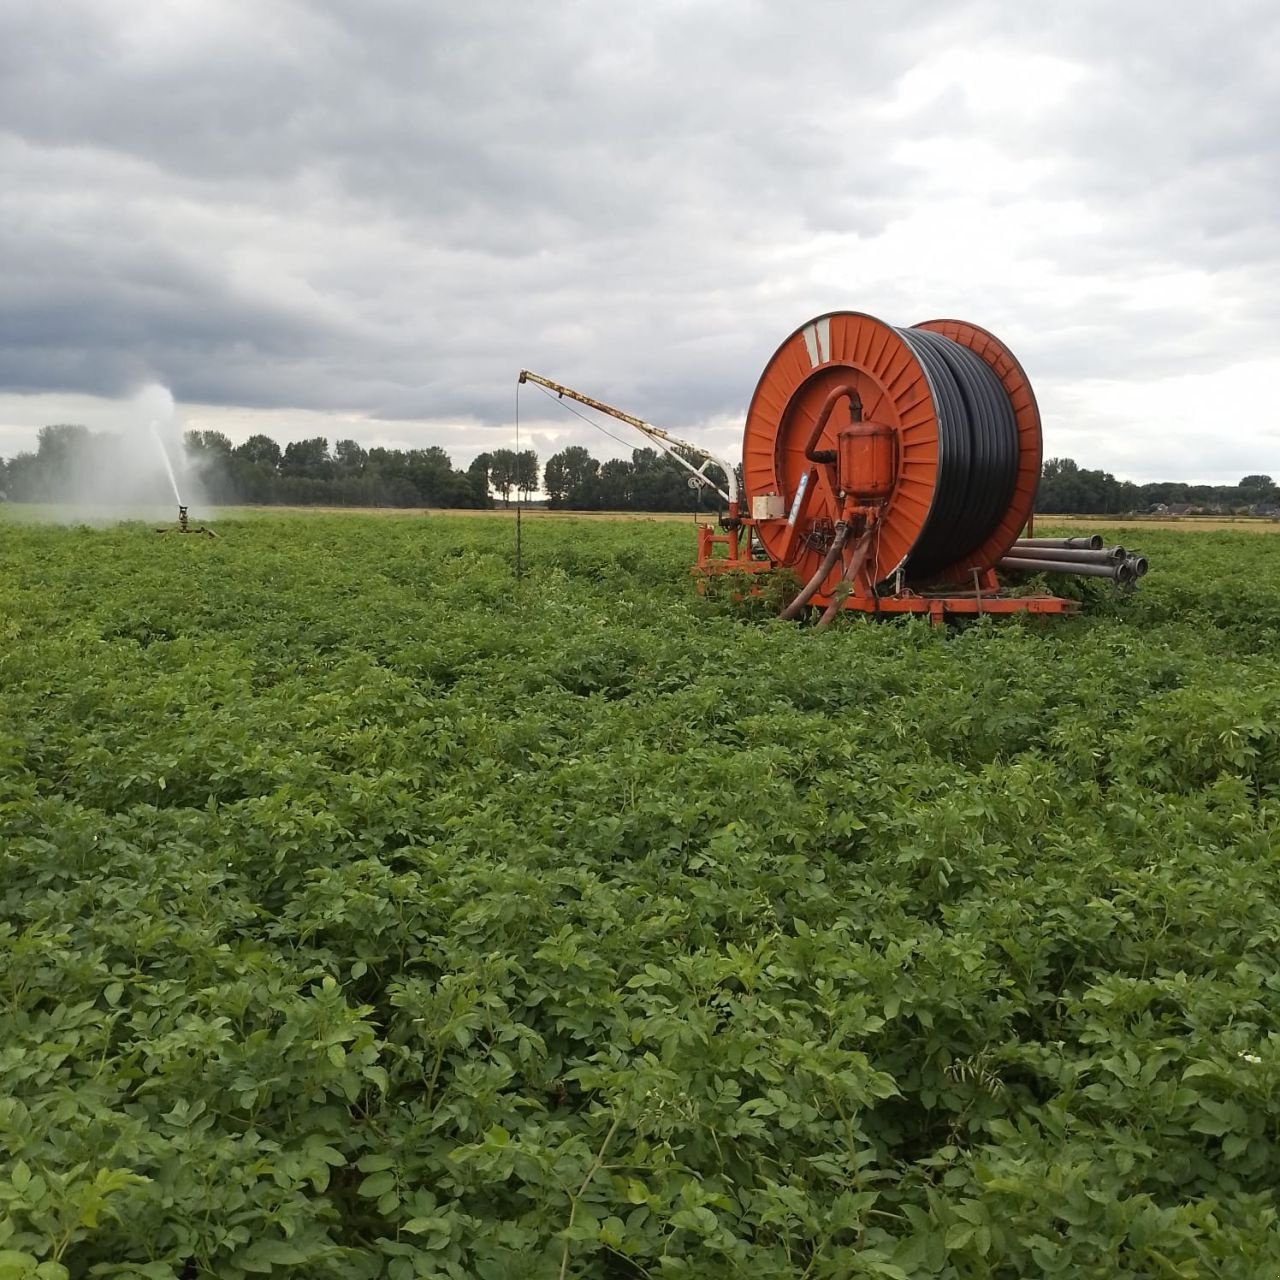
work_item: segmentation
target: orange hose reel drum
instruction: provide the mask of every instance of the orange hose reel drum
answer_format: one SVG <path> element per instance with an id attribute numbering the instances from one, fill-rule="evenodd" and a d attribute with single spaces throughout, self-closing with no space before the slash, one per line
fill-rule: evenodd
<path id="1" fill-rule="evenodd" d="M 923 534 L 933 508 L 940 477 L 939 417 L 928 374 L 909 344 L 890 325 L 863 313 L 834 311 L 798 328 L 776 351 L 761 376 L 748 411 L 744 439 L 744 490 L 751 511 L 758 495 L 781 495 L 788 509 L 803 478 L 814 471 L 814 491 L 799 522 L 801 533 L 834 525 L 840 506 L 831 468 L 811 463 L 803 451 L 827 395 L 842 383 L 852 386 L 861 402 L 863 423 L 892 429 L 895 449 L 892 485 L 882 511 L 869 566 L 873 581 L 881 581 L 902 565 Z M 983 330 L 956 321 L 934 321 L 922 326 L 966 347 L 993 369 L 1013 403 L 1021 448 L 1016 486 L 1009 507 L 982 546 L 956 563 L 931 572 L 928 581 L 966 581 L 974 567 L 990 568 L 1016 537 L 1031 509 L 1039 468 L 1039 419 L 1026 377 L 1005 347 Z M 874 498 L 883 486 L 883 443 L 855 444 L 856 435 L 845 446 L 844 459 L 864 481 L 871 479 Z M 783 562 L 788 539 L 786 520 L 761 520 L 755 527 L 762 543 L 773 560 Z M 818 569 L 822 552 L 800 538 L 789 562 L 802 579 Z M 841 433 L 853 429 L 835 413 L 819 441 L 819 450 L 839 450 Z M 850 448 L 876 448 L 876 455 L 858 462 Z"/>

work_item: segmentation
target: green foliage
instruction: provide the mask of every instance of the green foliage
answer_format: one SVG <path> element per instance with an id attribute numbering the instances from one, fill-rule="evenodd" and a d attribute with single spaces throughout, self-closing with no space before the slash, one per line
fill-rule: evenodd
<path id="1" fill-rule="evenodd" d="M 697 481 L 691 489 L 691 472 L 674 456 L 651 447 L 633 449 L 630 459 L 610 459 L 601 464 L 580 446 L 570 446 L 547 459 L 543 482 L 550 507 L 557 509 L 668 512 L 714 509 L 721 500 Z M 704 458 L 677 450 L 694 468 L 701 466 Z M 713 468 L 712 481 L 723 484 L 718 469 Z"/>
<path id="2" fill-rule="evenodd" d="M 1141 484 L 1119 480 L 1109 472 L 1082 468 L 1071 458 L 1051 458 L 1044 461 L 1035 510 L 1045 514 L 1084 513 L 1096 515 L 1143 512 L 1158 506 L 1189 506 L 1204 510 L 1229 513 L 1254 511 L 1258 514 L 1276 514 L 1280 509 L 1280 492 L 1270 476 L 1259 474 L 1243 476 L 1238 485 L 1215 485 L 1181 482 L 1153 482 Z"/>
<path id="3" fill-rule="evenodd" d="M 539 477 L 539 466 L 536 452 L 529 450 L 500 449 L 484 456 L 489 485 L 502 497 L 504 506 L 509 505 L 513 493 L 527 498 L 538 487 Z"/>
<path id="4" fill-rule="evenodd" d="M 634 1280 L 639 1277 L 1257 1277 L 1278 1271 L 1280 1037 L 1280 601 L 1275 542 L 1265 536 L 1141 534 L 1155 567 L 1136 595 L 1100 594 L 1084 618 L 933 629 L 918 622 L 744 626 L 733 591 L 699 598 L 687 573 L 693 542 L 684 524 L 529 521 L 519 582 L 509 521 L 352 517 L 221 522 L 217 541 L 115 529 L 0 529 L 0 1278 L 415 1277 Z"/>
<path id="5" fill-rule="evenodd" d="M 217 503 L 236 503 L 469 508 L 490 506 L 484 459 L 480 473 L 455 471 L 449 455 L 440 447 L 406 450 L 375 448 L 367 450 L 351 439 L 338 440 L 332 454 L 324 436 L 290 442 L 284 450 L 268 436 L 256 433 L 234 448 L 226 434 L 211 430 L 190 430 L 184 434 L 184 471 L 197 474 L 203 499 Z M 89 432 L 85 427 L 64 425 L 41 428 L 38 453 L 20 454 L 7 464 L 0 458 L 0 497 L 19 502 L 81 502 L 87 492 L 99 494 L 108 502 L 155 501 L 154 478 L 138 470 L 137 458 L 110 434 Z M 531 452 L 520 455 L 520 488 L 537 488 L 537 457 Z"/>

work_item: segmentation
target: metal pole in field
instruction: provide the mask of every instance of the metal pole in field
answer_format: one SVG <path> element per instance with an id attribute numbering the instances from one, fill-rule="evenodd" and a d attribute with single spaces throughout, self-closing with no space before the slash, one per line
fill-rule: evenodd
<path id="1" fill-rule="evenodd" d="M 515 549 L 515 576 L 517 581 L 522 580 L 522 515 L 521 492 L 519 485 L 519 475 L 516 481 L 517 489 L 516 526 Z M 520 380 L 516 385 L 515 424 L 515 452 L 517 472 L 519 468 L 520 450 L 519 408 L 520 394 Z"/>

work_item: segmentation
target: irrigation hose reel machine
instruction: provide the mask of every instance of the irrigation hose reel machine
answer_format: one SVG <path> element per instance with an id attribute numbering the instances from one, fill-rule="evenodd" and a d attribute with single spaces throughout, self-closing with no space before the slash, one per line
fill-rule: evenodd
<path id="1" fill-rule="evenodd" d="M 1070 614 L 1079 602 L 1052 594 L 1008 592 L 997 574 L 1049 573 L 1105 578 L 1127 587 L 1146 571 L 1146 560 L 1093 539 L 1021 538 L 1032 519 L 1042 460 L 1041 422 L 1031 383 L 1012 352 L 990 332 L 961 320 L 934 320 L 901 329 L 864 313 L 841 311 L 823 315 L 794 330 L 768 361 L 751 399 L 744 428 L 741 493 L 732 465 L 655 427 L 526 370 L 519 377 L 632 424 L 708 484 L 708 465 L 724 470 L 726 511 L 717 530 L 699 524 L 696 574 L 790 570 L 805 584 L 782 616 L 797 617 L 817 606 L 824 626 L 842 609 L 879 614 L 922 613 L 938 623 L 948 616 L 1015 613 Z M 695 468 L 686 454 L 705 460 Z"/>

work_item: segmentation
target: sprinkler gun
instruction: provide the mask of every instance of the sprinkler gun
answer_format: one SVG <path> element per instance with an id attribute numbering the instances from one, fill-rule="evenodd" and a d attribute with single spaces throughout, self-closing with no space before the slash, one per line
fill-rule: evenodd
<path id="1" fill-rule="evenodd" d="M 217 537 L 216 533 L 211 529 L 204 527 L 192 527 L 189 522 L 188 506 L 184 504 L 179 504 L 177 527 L 166 527 L 155 530 L 162 534 L 171 533 L 205 535 L 211 538 Z"/>

